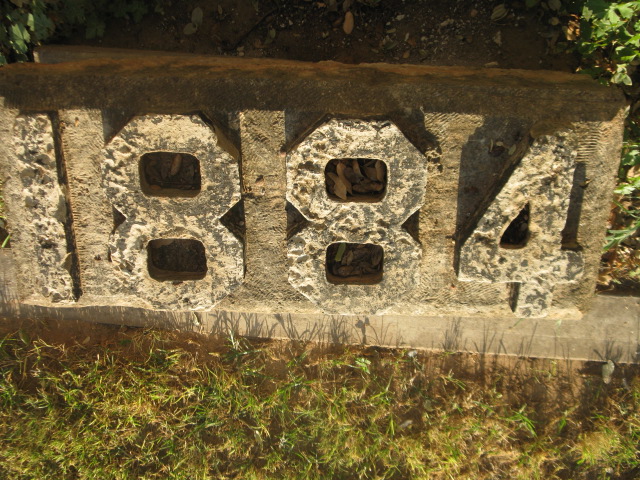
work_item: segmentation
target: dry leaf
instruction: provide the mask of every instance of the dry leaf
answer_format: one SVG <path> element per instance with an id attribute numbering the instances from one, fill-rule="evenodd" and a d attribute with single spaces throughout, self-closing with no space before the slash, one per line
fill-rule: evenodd
<path id="1" fill-rule="evenodd" d="M 377 173 L 375 168 L 373 167 L 365 166 L 364 169 L 366 177 L 373 181 L 377 181 Z"/>
<path id="2" fill-rule="evenodd" d="M 567 40 L 570 41 L 574 41 L 578 39 L 580 35 L 580 23 L 578 17 L 572 14 L 572 17 L 569 21 L 567 26 L 563 27 L 563 31 Z"/>
<path id="3" fill-rule="evenodd" d="M 352 168 L 355 174 L 359 177 L 363 176 L 362 175 L 359 165 L 358 161 L 357 159 L 353 159 L 352 164 Z"/>
<path id="4" fill-rule="evenodd" d="M 354 28 L 354 17 L 352 12 L 348 11 L 345 14 L 343 25 L 343 30 L 347 35 L 351 34 Z"/>
<path id="5" fill-rule="evenodd" d="M 350 181 L 346 178 L 345 174 L 345 170 L 346 166 L 341 162 L 339 162 L 336 167 L 336 170 L 339 177 L 345 186 L 349 194 L 353 194 L 352 186 Z"/>
<path id="6" fill-rule="evenodd" d="M 201 25 L 203 20 L 203 12 L 202 8 L 198 7 L 196 7 L 192 12 L 191 19 L 191 23 L 193 23 L 196 27 Z"/>
<path id="7" fill-rule="evenodd" d="M 507 16 L 508 12 L 508 11 L 505 4 L 499 4 L 493 9 L 491 17 L 491 21 L 496 22 L 501 20 Z"/>
<path id="8" fill-rule="evenodd" d="M 186 35 L 191 35 L 197 32 L 197 26 L 192 23 L 189 23 L 184 27 L 183 32 Z"/>
<path id="9" fill-rule="evenodd" d="M 173 158 L 170 170 L 170 174 L 171 176 L 175 176 L 179 171 L 181 167 L 182 163 L 182 158 L 180 154 L 178 153 Z"/>
<path id="10" fill-rule="evenodd" d="M 351 265 L 352 262 L 354 257 L 354 253 L 353 250 L 350 250 L 344 259 L 344 263 L 347 265 Z"/>
<path id="11" fill-rule="evenodd" d="M 331 171 L 328 175 L 335 185 L 334 190 L 335 195 L 341 199 L 347 201 L 347 190 L 346 186 L 342 181 L 339 176 L 333 173 Z"/>
<path id="12" fill-rule="evenodd" d="M 377 160 L 375 164 L 376 179 L 380 182 L 384 182 L 384 172 L 385 168 L 383 162 L 379 160 Z"/>

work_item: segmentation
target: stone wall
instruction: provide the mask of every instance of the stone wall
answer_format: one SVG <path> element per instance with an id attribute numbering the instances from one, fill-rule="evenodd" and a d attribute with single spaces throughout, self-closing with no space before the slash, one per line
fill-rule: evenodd
<path id="1" fill-rule="evenodd" d="M 583 77 L 556 73 L 380 65 L 309 64 L 281 61 L 164 56 L 131 60 L 98 59 L 52 65 L 12 65 L 1 70 L 0 166 L 21 303 L 49 306 L 128 306 L 152 309 L 307 314 L 579 318 L 592 298 L 622 137 L 623 103 L 618 94 Z"/>

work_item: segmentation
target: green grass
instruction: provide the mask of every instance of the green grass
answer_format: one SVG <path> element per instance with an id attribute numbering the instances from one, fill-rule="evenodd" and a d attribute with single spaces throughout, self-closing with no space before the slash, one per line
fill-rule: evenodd
<path id="1" fill-rule="evenodd" d="M 40 338 L 32 340 L 23 332 L 9 335 L 0 342 L 0 477 L 15 479 L 65 479 L 350 478 L 509 479 L 598 478 L 628 474 L 638 468 L 640 436 L 640 378 L 629 376 L 630 387 L 621 386 L 619 378 L 606 387 L 598 376 L 585 377 L 561 370 L 556 362 L 539 361 L 533 369 L 528 362 L 516 360 L 505 366 L 492 365 L 490 374 L 477 374 L 478 363 L 494 361 L 466 355 L 416 355 L 401 351 L 354 348 L 325 348 L 281 342 L 261 343 L 232 338 L 225 344 L 212 345 L 203 336 L 180 339 L 173 334 L 145 331 L 125 335 L 114 332 L 110 343 L 65 345 Z"/>

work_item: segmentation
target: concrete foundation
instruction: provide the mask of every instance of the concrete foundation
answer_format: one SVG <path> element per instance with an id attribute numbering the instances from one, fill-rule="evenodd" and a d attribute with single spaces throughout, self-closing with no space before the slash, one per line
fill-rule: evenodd
<path id="1" fill-rule="evenodd" d="M 550 322 L 578 320 L 591 304 L 621 143 L 625 107 L 618 93 L 580 76 L 557 73 L 386 65 L 351 65 L 166 55 L 114 55 L 57 64 L 9 65 L 0 71 L 1 112 L 0 167 L 17 276 L 12 302 L 49 308 L 66 301 L 70 308 L 128 308 L 198 312 L 211 311 L 283 318 L 289 314 L 311 319 L 336 314 L 392 319 L 400 335 L 380 344 L 417 344 L 406 336 L 417 321 L 424 330 L 459 317 L 484 322 L 502 319 L 546 318 Z M 369 274 L 352 274 L 346 282 L 335 282 L 327 272 L 330 261 L 350 262 L 351 257 L 326 252 L 341 245 L 380 247 L 384 253 L 358 272 L 379 268 L 374 282 Z M 380 195 L 352 195 L 359 182 L 380 182 Z M 38 239 L 36 218 L 45 219 L 56 249 Z M 25 178 L 33 172 L 42 188 L 25 192 Z"/>

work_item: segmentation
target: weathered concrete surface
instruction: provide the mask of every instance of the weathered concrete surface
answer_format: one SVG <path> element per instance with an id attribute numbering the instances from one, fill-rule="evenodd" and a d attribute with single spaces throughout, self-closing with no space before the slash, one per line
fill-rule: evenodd
<path id="1" fill-rule="evenodd" d="M 70 204 L 78 253 L 80 284 L 84 301 L 90 301 L 95 296 L 101 301 L 108 301 L 111 305 L 122 295 L 121 286 L 116 277 L 116 272 L 108 262 L 110 256 L 108 239 L 114 229 L 113 208 L 100 180 L 102 164 L 104 160 L 102 151 L 111 131 L 110 125 L 103 121 L 103 113 L 98 110 L 64 110 L 59 112 L 60 126 L 61 149 L 65 159 L 68 176 L 74 179 L 68 186 Z"/>
<path id="2" fill-rule="evenodd" d="M 296 311 L 301 303 L 305 303 L 304 298 L 290 286 L 287 280 L 288 274 L 286 242 L 287 232 L 285 157 L 282 152 L 285 141 L 285 112 L 247 111 L 240 114 L 239 124 L 241 138 L 244 210 L 246 227 L 245 242 L 245 275 L 241 287 L 222 302 L 219 308 L 234 309 L 239 307 L 251 310 L 277 312 Z"/>
<path id="3" fill-rule="evenodd" d="M 544 135 L 534 139 L 516 165 L 507 182 L 496 196 L 488 199 L 490 203 L 485 210 L 477 210 L 481 215 L 472 226 L 473 232 L 462 242 L 459 261 L 459 279 L 465 281 L 478 281 L 492 283 L 521 283 L 512 294 L 512 307 L 517 317 L 545 316 L 551 304 L 552 289 L 555 284 L 575 282 L 583 276 L 584 258 L 577 244 L 572 245 L 570 250 L 562 249 L 562 232 L 566 223 L 575 168 L 575 160 L 579 140 L 570 134 L 560 132 L 553 136 Z M 510 223 L 515 219 L 527 205 L 527 221 L 519 225 L 524 238 L 522 245 L 501 245 L 501 239 Z M 518 155 L 518 147 L 513 145 L 513 156 Z M 510 157 L 507 162 L 514 163 Z"/>
<path id="4" fill-rule="evenodd" d="M 35 114 L 17 115 L 7 110 L 3 110 L 0 117 L 2 150 L 0 154 L 3 160 L 0 166 L 4 182 L 3 197 L 9 216 L 9 224 L 15 226 L 12 230 L 12 242 L 22 247 L 16 250 L 19 266 L 16 273 L 23 297 L 36 303 L 45 302 L 68 302 L 74 300 L 73 281 L 71 277 L 72 259 L 72 250 L 68 244 L 65 226 L 67 219 L 67 205 L 59 177 L 54 134 L 51 119 L 47 114 Z"/>
<path id="5" fill-rule="evenodd" d="M 327 312 L 346 314 L 372 314 L 385 312 L 419 284 L 419 270 L 413 267 L 419 265 L 422 253 L 418 244 L 401 226 L 424 202 L 427 180 L 427 159 L 402 133 L 394 124 L 388 121 L 332 120 L 315 129 L 287 154 L 287 198 L 313 225 L 289 240 L 288 256 L 290 269 L 289 282 L 300 292 Z M 359 203 L 331 199 L 328 194 L 325 179 L 325 167 L 330 160 L 345 159 L 373 159 L 385 162 L 388 174 L 386 189 L 383 198 L 378 201 Z M 384 250 L 384 269 L 382 281 L 374 285 L 336 285 L 329 282 L 325 273 L 325 261 L 327 246 L 337 242 L 378 245 Z"/>
<path id="6" fill-rule="evenodd" d="M 136 55 L 126 60 L 105 59 L 55 65 L 12 65 L 0 71 L 0 95 L 7 97 L 3 113 L 10 137 L 17 116 L 48 111 L 58 116 L 65 171 L 68 177 L 73 230 L 78 253 L 80 296 L 77 305 L 112 305 L 197 310 L 215 308 L 226 311 L 313 315 L 329 312 L 415 316 L 429 322 L 439 316 L 516 319 L 525 313 L 503 282 L 519 282 L 523 299 L 529 284 L 547 279 L 546 272 L 512 280 L 497 270 L 482 278 L 458 279 L 465 243 L 490 205 L 498 205 L 506 218 L 519 209 L 526 196 L 535 215 L 540 194 L 541 178 L 528 164 L 555 158 L 550 152 L 565 145 L 558 135 L 565 134 L 571 154 L 561 155 L 557 177 L 563 181 L 562 197 L 552 202 L 549 237 L 554 255 L 570 255 L 558 245 L 580 245 L 584 275 L 573 277 L 574 283 L 557 283 L 543 308 L 529 313 L 555 319 L 577 319 L 587 308 L 593 294 L 608 205 L 622 139 L 623 101 L 615 91 L 597 85 L 584 77 L 554 73 L 379 65 L 308 64 L 293 62 L 164 55 L 156 59 Z M 414 148 L 411 162 L 393 165 L 393 155 L 387 150 L 390 182 L 404 177 L 396 186 L 412 194 L 391 208 L 382 209 L 386 197 L 374 204 L 345 204 L 326 198 L 325 187 L 307 178 L 306 187 L 318 195 L 321 214 L 313 213 L 295 187 L 296 166 L 287 184 L 287 165 L 324 125 L 342 125 L 394 125 Z M 227 185 L 235 175 L 238 190 L 224 207 L 217 196 L 194 214 L 191 209 L 207 191 L 205 174 L 201 194 L 187 198 L 145 196 L 135 167 L 144 151 L 190 152 L 163 144 L 164 127 L 138 142 L 135 154 L 109 150 L 127 130 L 130 118 L 156 118 L 201 118 L 204 125 L 200 155 L 214 155 L 219 142 L 242 174 L 210 178 L 211 185 Z M 234 244 L 234 248 L 207 278 L 176 285 L 147 277 L 144 243 L 159 238 L 191 238 L 210 245 L 208 252 Z M 322 253 L 333 242 L 369 242 L 385 246 L 385 263 L 382 285 L 326 285 Z M 305 161 L 316 176 L 330 157 L 348 157 L 348 146 L 338 148 L 325 157 L 312 152 Z M 231 208 L 233 223 L 244 223 L 244 233 L 217 230 L 221 216 Z M 9 224 L 21 228 L 21 214 L 8 203 Z M 28 243 L 14 242 L 16 256 L 28 256 Z M 514 182 L 526 190 L 514 189 L 513 199 L 499 192 Z M 526 140 L 530 138 L 549 138 L 548 151 Z M 491 254 L 491 248 L 466 257 L 470 262 Z M 508 219 L 495 224 L 494 245 Z M 531 236 L 542 228 L 537 219 L 531 222 Z M 244 215 L 233 206 L 240 198 L 244 204 Z M 113 206 L 127 218 L 120 225 Z M 217 253 L 206 264 L 216 266 Z M 107 191 L 102 187 L 102 171 L 107 181 Z M 367 154 L 381 147 L 369 144 Z M 511 178 L 520 168 L 522 179 Z"/>
<path id="7" fill-rule="evenodd" d="M 102 179 L 107 196 L 113 207 L 124 216 L 123 222 L 115 227 L 109 241 L 109 252 L 115 273 L 123 286 L 119 290 L 114 284 L 111 290 L 124 296 L 134 294 L 157 308 L 209 309 L 232 291 L 241 281 L 243 274 L 243 255 L 241 242 L 220 222 L 220 218 L 241 199 L 238 160 L 222 149 L 216 133 L 198 117 L 193 115 L 148 115 L 134 118 L 107 144 L 103 152 Z M 154 196 L 143 193 L 141 157 L 148 152 L 170 152 L 175 160 L 168 167 L 177 172 L 181 167 L 183 154 L 191 154 L 199 161 L 201 174 L 201 191 L 195 197 L 167 196 Z M 148 243 L 156 239 L 189 239 L 201 241 L 205 249 L 207 273 L 202 280 L 159 281 L 151 276 L 148 266 L 149 262 Z"/>

